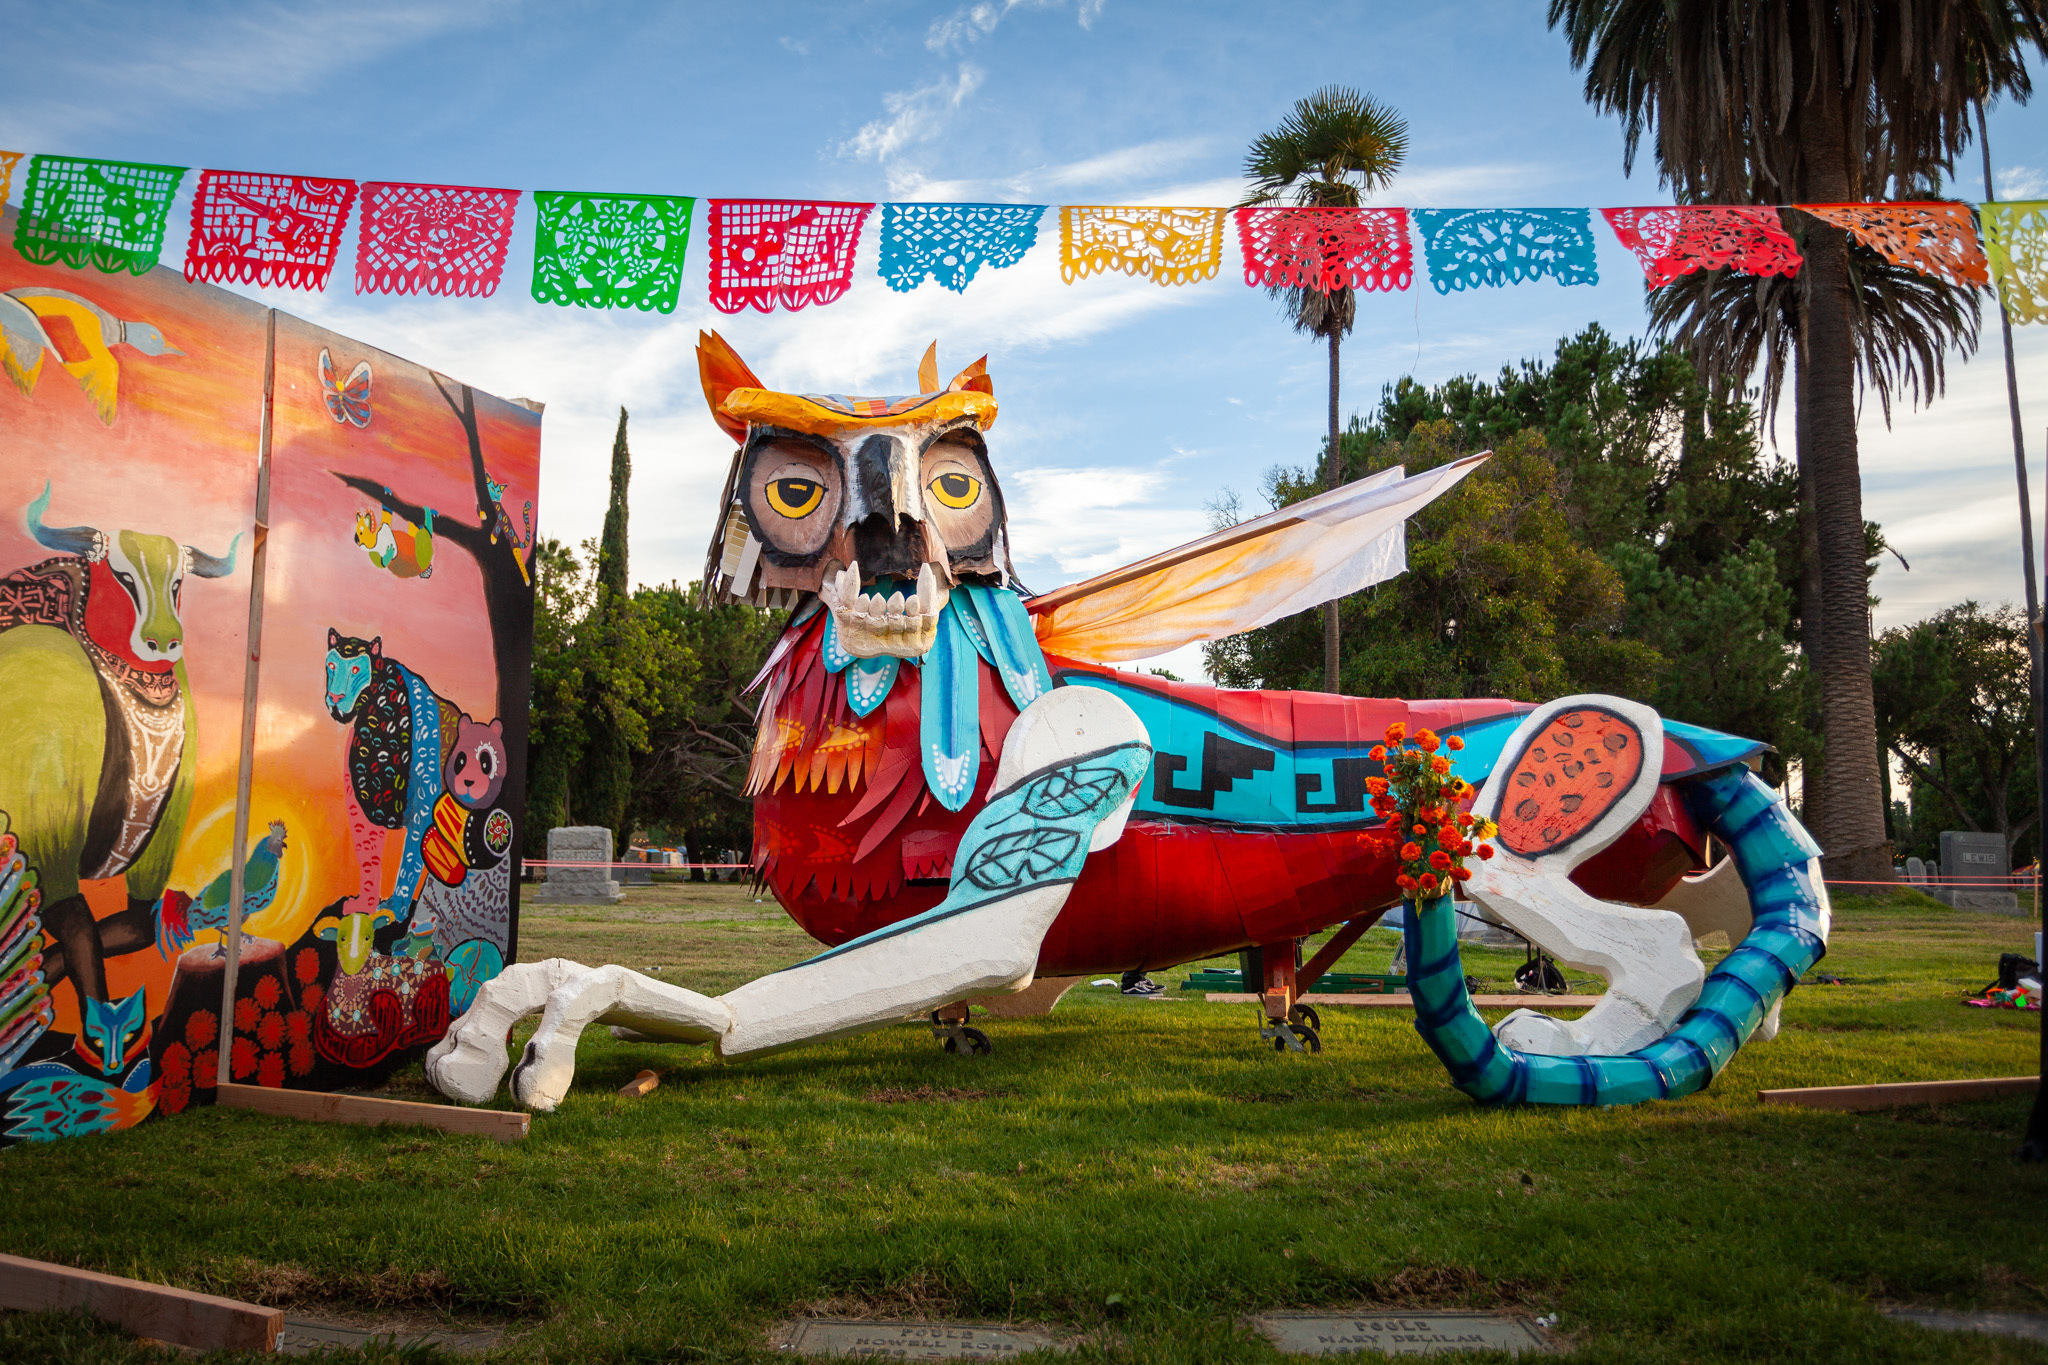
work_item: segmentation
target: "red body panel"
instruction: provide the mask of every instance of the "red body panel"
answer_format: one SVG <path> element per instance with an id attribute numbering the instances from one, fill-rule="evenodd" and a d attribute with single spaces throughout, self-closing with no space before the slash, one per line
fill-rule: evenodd
<path id="1" fill-rule="evenodd" d="M 984 665 L 980 698 L 983 750 L 978 789 L 963 811 L 946 811 L 925 792 L 916 756 L 917 674 L 906 667 L 882 708 L 861 722 L 845 711 L 842 686 L 819 663 L 814 631 L 787 653 L 777 712 L 794 732 L 819 735 L 835 724 L 880 727 L 889 738 L 863 783 L 821 782 L 824 759 L 801 747 L 780 761 L 781 775 L 756 797 L 754 861 L 781 904 L 813 936 L 833 946 L 928 909 L 945 897 L 955 846 L 986 796 L 1015 708 Z M 1116 844 L 1090 856 L 1069 900 L 1044 941 L 1037 971 L 1058 977 L 1161 967 L 1313 933 L 1398 900 L 1393 857 L 1374 853 L 1358 829 L 1281 831 L 1134 817 Z M 1278 739 L 1355 737 L 1362 752 L 1392 721 L 1438 726 L 1521 705 L 1501 702 L 1423 702 L 1226 691 L 1175 684 L 1233 721 Z M 1581 868 L 1574 880 L 1602 897 L 1645 904 L 1659 899 L 1686 872 L 1702 865 L 1703 838 L 1668 787 L 1624 838 Z"/>

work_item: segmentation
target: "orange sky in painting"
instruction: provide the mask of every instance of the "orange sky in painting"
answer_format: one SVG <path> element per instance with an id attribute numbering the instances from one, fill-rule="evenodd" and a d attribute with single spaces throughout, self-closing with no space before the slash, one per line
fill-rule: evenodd
<path id="1" fill-rule="evenodd" d="M 47 522 L 163 534 L 218 555 L 240 534 L 234 574 L 223 579 L 189 579 L 183 594 L 186 672 L 196 709 L 200 748 L 192 810 L 171 885 L 195 890 L 228 862 L 235 788 L 235 750 L 241 715 L 256 466 L 263 386 L 265 309 L 224 291 L 188 284 L 166 269 L 141 277 L 29 265 L 14 252 L 12 210 L 0 222 L 0 292 L 33 285 L 73 292 L 125 320 L 153 322 L 184 356 L 147 357 L 125 346 L 114 351 L 119 367 L 117 420 L 105 427 L 77 381 L 49 357 L 30 396 L 0 381 L 0 574 L 52 557 L 26 530 L 25 509 L 49 481 L 54 491 Z M 152 1015 L 161 1007 L 172 964 L 147 949 L 107 961 L 109 988 L 115 999 L 146 986 Z M 123 905 L 121 881 L 85 886 L 97 914 Z M 58 1030 L 76 1028 L 74 992 L 56 991 Z"/>
<path id="2" fill-rule="evenodd" d="M 356 514 L 377 504 L 334 477 L 334 470 L 373 479 L 407 501 L 435 507 L 440 518 L 478 522 L 465 431 L 422 367 L 280 314 L 277 328 L 270 524 L 262 669 L 251 828 L 284 819 L 291 839 L 286 878 L 277 902 L 251 929 L 288 942 L 323 907 L 356 890 L 343 793 L 347 728 L 330 719 L 323 702 L 328 628 L 362 638 L 381 637 L 385 653 L 418 673 L 439 694 L 482 722 L 497 717 L 496 668 L 479 571 L 471 557 L 445 540 L 437 542 L 431 577 L 402 579 L 375 565 L 354 538 Z M 485 468 L 508 487 L 503 497 L 523 535 L 522 503 L 537 496 L 540 417 L 525 409 L 480 393 L 476 397 Z M 372 364 L 371 423 L 365 430 L 332 419 L 319 387 L 318 355 L 326 346 L 340 378 L 365 358 Z M 388 836 L 383 888 L 387 893 L 396 875 L 401 837 Z"/>
<path id="3" fill-rule="evenodd" d="M 401 580 L 374 565 L 353 538 L 355 513 L 373 504 L 328 471 L 356 473 L 473 524 L 477 516 L 463 431 L 422 368 L 278 313 L 270 529 L 250 826 L 253 841 L 274 818 L 286 821 L 289 843 L 279 895 L 271 910 L 250 920 L 250 932 L 291 940 L 321 907 L 356 889 L 343 795 L 346 730 L 323 709 L 326 630 L 383 638 L 385 651 L 418 672 L 438 693 L 482 721 L 497 715 L 495 666 L 477 566 L 464 552 L 442 543 L 430 579 Z M 186 666 L 200 731 L 196 790 L 170 885 L 193 895 L 230 864 L 267 315 L 260 306 L 161 268 L 141 277 L 28 265 L 12 251 L 13 211 L 0 220 L 0 291 L 40 285 L 78 294 L 125 320 L 153 322 L 184 356 L 150 357 L 119 347 L 119 406 L 113 427 L 104 427 L 80 385 L 51 358 L 30 397 L 0 378 L 0 574 L 51 556 L 27 534 L 23 513 L 49 478 L 54 490 L 49 522 L 162 533 L 216 554 L 242 534 L 232 577 L 188 580 L 183 597 Z M 504 498 L 523 536 L 522 503 L 537 496 L 540 417 L 524 408 L 476 394 L 486 468 L 508 487 Z M 333 421 L 319 392 L 316 357 L 326 345 L 341 374 L 365 357 L 373 363 L 372 421 L 367 431 Z M 148 987 L 152 1015 L 161 1007 L 171 965 L 150 948 L 106 962 L 114 998 Z M 84 888 L 99 915 L 120 907 L 124 887 L 119 879 Z M 57 1029 L 76 1028 L 74 993 L 59 988 Z M 395 874 L 400 840 L 390 839 L 384 886 Z"/>

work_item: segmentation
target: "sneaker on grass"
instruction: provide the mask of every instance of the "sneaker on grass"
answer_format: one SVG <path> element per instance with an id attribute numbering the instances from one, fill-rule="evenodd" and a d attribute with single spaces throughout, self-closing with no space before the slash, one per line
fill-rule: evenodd
<path id="1" fill-rule="evenodd" d="M 1127 996 L 1149 997 L 1163 994 L 1164 988 L 1150 979 L 1142 972 L 1133 972 L 1125 975 L 1120 986 L 1121 993 Z"/>

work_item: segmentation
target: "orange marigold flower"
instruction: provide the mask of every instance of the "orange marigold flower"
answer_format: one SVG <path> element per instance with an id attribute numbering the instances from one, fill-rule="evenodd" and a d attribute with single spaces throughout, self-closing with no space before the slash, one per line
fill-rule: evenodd
<path id="1" fill-rule="evenodd" d="M 1385 778 L 1367 778 L 1365 784 L 1366 790 L 1375 795 L 1385 795 L 1389 789 L 1389 785 Z"/>
<path id="2" fill-rule="evenodd" d="M 1415 879 L 1405 874 L 1396 876 L 1396 886 L 1405 891 L 1412 891 L 1418 886 Z"/>
<path id="3" fill-rule="evenodd" d="M 1385 731 L 1385 741 L 1388 746 L 1398 746 L 1406 736 L 1406 727 L 1404 722 L 1395 722 L 1387 727 Z"/>
<path id="4" fill-rule="evenodd" d="M 1369 752 L 1369 756 L 1373 761 L 1384 762 L 1387 757 L 1387 749 L 1383 746 L 1374 746 Z"/>
<path id="5" fill-rule="evenodd" d="M 1419 837 L 1427 834 L 1428 830 L 1427 826 L 1421 823 L 1417 823 L 1411 826 L 1411 833 Z"/>
<path id="6" fill-rule="evenodd" d="M 1399 851 L 1400 857 L 1405 861 L 1413 861 L 1419 859 L 1422 855 L 1422 850 L 1419 845 L 1413 842 L 1403 844 Z"/>
<path id="7" fill-rule="evenodd" d="M 1420 889 L 1426 892 L 1434 892 L 1438 886 L 1437 878 L 1432 873 L 1424 873 L 1419 882 Z"/>
<path id="8" fill-rule="evenodd" d="M 1431 730 L 1425 728 L 1416 732 L 1415 743 L 1427 752 L 1435 752 L 1440 743 L 1439 737 Z"/>
<path id="9" fill-rule="evenodd" d="M 1465 748 L 1465 743 L 1459 736 L 1455 735 L 1447 736 L 1445 740 L 1446 747 L 1454 751 L 1459 751 Z"/>
<path id="10" fill-rule="evenodd" d="M 1429 863 L 1432 868 L 1439 871 L 1447 870 L 1451 865 L 1452 860 L 1449 854 L 1441 848 L 1429 854 Z"/>
<path id="11" fill-rule="evenodd" d="M 1449 772 L 1452 763 L 1446 756 L 1438 755 L 1429 760 L 1432 770 L 1440 774 Z"/>
<path id="12" fill-rule="evenodd" d="M 1477 849 L 1478 856 L 1484 860 L 1490 860 L 1494 855 L 1494 849 L 1492 845 L 1482 844 Z"/>
<path id="13" fill-rule="evenodd" d="M 1451 869 L 1449 875 L 1457 881 L 1461 883 L 1468 880 L 1472 875 L 1469 869 L 1459 866 Z"/>

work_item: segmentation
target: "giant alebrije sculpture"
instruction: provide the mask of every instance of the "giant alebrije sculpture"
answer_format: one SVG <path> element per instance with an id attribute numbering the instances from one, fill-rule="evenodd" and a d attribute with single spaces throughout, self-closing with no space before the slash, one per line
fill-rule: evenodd
<path id="1" fill-rule="evenodd" d="M 1406 518 L 1477 468 L 1477 455 L 1408 478 L 1398 467 L 1100 577 L 1034 597 L 1015 583 L 998 474 L 984 439 L 997 410 L 983 361 L 943 385 L 928 351 L 913 395 L 875 398 L 781 393 L 765 387 L 717 335 L 698 348 L 706 400 L 736 449 L 705 579 L 708 598 L 793 608 L 765 667 L 748 790 L 756 799 L 755 869 L 781 903 L 829 951 L 715 999 L 620 968 L 553 960 L 507 968 L 429 1054 L 428 1075 L 449 1096 L 481 1103 L 505 1076 L 507 1031 L 523 1015 L 544 1012 L 510 1079 L 518 1103 L 552 1110 L 569 1088 L 580 1030 L 599 1021 L 625 1036 L 710 1044 L 729 1059 L 876 1028 L 929 1011 L 949 1050 L 986 1048 L 963 1002 L 1077 974 L 1152 968 L 1247 949 L 1275 1048 L 1320 1048 L 1315 1012 L 1297 1000 L 1296 940 L 1338 924 L 1343 945 L 1404 898 L 1417 1026 L 1463 1090 L 1486 1102 L 1622 1103 L 1699 1089 L 1754 1032 L 1774 1033 L 1781 996 L 1824 949 L 1829 914 L 1812 843 L 1749 769 L 1762 745 L 1675 722 L 1619 698 L 1405 701 L 1193 686 L 1109 666 L 1253 628 L 1403 572 Z M 1485 911 L 1571 964 L 1605 975 L 1609 989 L 1577 1022 L 1519 1010 L 1490 1031 L 1465 998 L 1449 892 L 1461 884 Z M 1737 949 L 1708 977 L 1693 940 L 1724 929 Z M 1709 833 L 1732 854 L 1702 877 Z M 1312 980 L 1335 956 L 1329 947 L 1305 969 Z"/>

